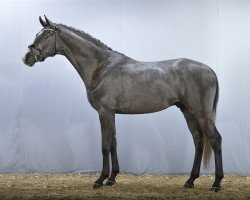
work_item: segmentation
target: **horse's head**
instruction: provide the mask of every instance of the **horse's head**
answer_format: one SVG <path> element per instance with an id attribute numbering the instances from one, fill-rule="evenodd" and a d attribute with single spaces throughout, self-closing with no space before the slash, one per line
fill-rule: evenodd
<path id="1" fill-rule="evenodd" d="M 29 45 L 27 53 L 24 55 L 23 60 L 24 64 L 29 66 L 33 66 L 36 62 L 40 62 L 44 61 L 47 57 L 51 57 L 56 55 L 58 53 L 57 34 L 57 28 L 56 24 L 52 23 L 45 15 L 45 20 L 44 22 L 40 16 L 39 20 L 43 28 L 36 36 L 35 40 L 34 40 L 33 44 Z"/>

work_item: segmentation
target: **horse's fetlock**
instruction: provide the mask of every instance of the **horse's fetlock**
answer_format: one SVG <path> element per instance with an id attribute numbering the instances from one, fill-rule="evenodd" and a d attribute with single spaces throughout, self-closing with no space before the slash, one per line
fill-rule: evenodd
<path id="1" fill-rule="evenodd" d="M 120 170 L 119 172 L 119 169 L 116 169 L 112 170 L 112 173 L 115 175 L 119 174 Z"/>
<path id="2" fill-rule="evenodd" d="M 216 175 L 216 179 L 220 181 L 224 178 L 224 175 L 222 174 L 220 175 Z"/>
<path id="3" fill-rule="evenodd" d="M 198 179 L 200 175 L 198 174 L 191 174 L 191 180 L 194 181 L 197 177 Z"/>
<path id="4" fill-rule="evenodd" d="M 104 173 L 101 174 L 101 178 L 102 177 L 105 179 L 109 177 L 109 173 L 104 172 Z"/>

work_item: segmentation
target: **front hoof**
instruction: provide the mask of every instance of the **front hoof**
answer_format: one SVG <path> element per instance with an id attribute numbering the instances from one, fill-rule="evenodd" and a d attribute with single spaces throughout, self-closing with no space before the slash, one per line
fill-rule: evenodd
<path id="1" fill-rule="evenodd" d="M 105 186 L 111 186 L 115 184 L 116 182 L 117 181 L 107 180 L 107 183 L 106 181 Z"/>
<path id="2" fill-rule="evenodd" d="M 97 183 L 95 182 L 93 186 L 93 189 L 95 189 L 99 188 L 103 186 L 103 184 Z"/>
<path id="3" fill-rule="evenodd" d="M 192 183 L 187 183 L 187 182 L 184 184 L 184 188 L 194 188 L 194 184 Z"/>
<path id="4" fill-rule="evenodd" d="M 217 186 L 219 187 L 213 187 L 209 190 L 215 192 L 219 192 L 221 190 L 221 186 Z"/>

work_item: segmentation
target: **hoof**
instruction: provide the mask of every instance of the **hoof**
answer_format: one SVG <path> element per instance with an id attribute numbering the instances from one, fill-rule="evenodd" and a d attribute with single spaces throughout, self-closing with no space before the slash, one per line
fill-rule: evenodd
<path id="1" fill-rule="evenodd" d="M 184 188 L 194 188 L 194 184 L 192 183 L 187 183 L 187 182 L 184 184 Z"/>
<path id="2" fill-rule="evenodd" d="M 105 186 L 111 186 L 115 184 L 116 182 L 115 181 L 107 180 L 107 183 L 106 181 Z"/>
<path id="3" fill-rule="evenodd" d="M 95 189 L 99 188 L 103 186 L 103 184 L 95 183 L 94 182 L 93 189 Z"/>
<path id="4" fill-rule="evenodd" d="M 217 187 L 213 187 L 209 190 L 215 192 L 219 192 L 221 189 L 221 187 L 219 186 Z"/>

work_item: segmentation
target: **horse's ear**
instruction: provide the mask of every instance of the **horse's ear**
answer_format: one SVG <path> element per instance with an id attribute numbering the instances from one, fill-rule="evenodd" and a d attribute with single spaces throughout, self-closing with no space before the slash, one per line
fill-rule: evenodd
<path id="1" fill-rule="evenodd" d="M 54 24 L 44 15 L 46 21 L 48 26 L 54 27 Z"/>
<path id="2" fill-rule="evenodd" d="M 45 27 L 47 26 L 47 23 L 44 21 L 43 20 L 41 17 L 42 16 L 39 16 L 39 20 L 42 26 Z"/>

